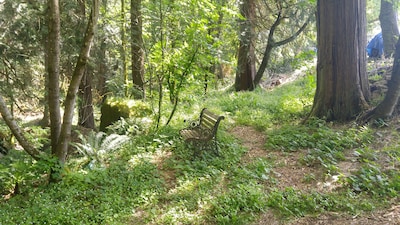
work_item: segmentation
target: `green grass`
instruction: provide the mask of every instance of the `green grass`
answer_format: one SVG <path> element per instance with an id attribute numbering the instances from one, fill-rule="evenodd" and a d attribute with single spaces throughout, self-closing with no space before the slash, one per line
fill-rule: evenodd
<path id="1" fill-rule="evenodd" d="M 83 162 L 89 162 L 100 155 L 75 152 L 68 161 L 60 183 L 46 184 L 49 165 L 33 161 L 21 151 L 13 151 L 7 156 L 0 159 L 0 192 L 5 196 L 19 184 L 20 194 L 0 200 L 0 224 L 197 224 L 250 224 L 265 212 L 270 210 L 282 221 L 305 216 L 315 216 L 327 212 L 337 212 L 356 216 L 384 206 L 396 200 L 400 189 L 400 151 L 397 132 L 391 132 L 390 127 L 360 127 L 354 124 L 340 125 L 328 123 L 315 118 L 303 123 L 312 104 L 315 81 L 312 76 L 307 76 L 292 83 L 270 90 L 257 89 L 253 92 L 212 91 L 205 98 L 193 96 L 181 104 L 171 125 L 155 130 L 153 126 L 141 126 L 140 121 L 125 121 L 114 126 L 112 130 L 131 135 L 130 141 L 109 151 L 101 151 L 101 162 L 94 167 L 86 166 Z M 282 151 L 286 155 L 302 153 L 299 164 L 323 172 L 323 178 L 327 179 L 335 175 L 340 177 L 341 187 L 331 192 L 305 191 L 289 186 L 283 189 L 278 188 L 279 181 L 273 169 L 277 167 L 277 159 L 267 155 Z M 208 151 L 195 157 L 192 150 L 179 139 L 178 131 L 185 126 L 184 119 L 195 119 L 203 106 L 226 116 L 218 133 L 220 156 Z M 265 155 L 243 163 L 242 158 L 248 150 L 242 146 L 240 140 L 234 139 L 229 129 L 238 125 L 252 126 L 268 137 L 264 147 Z M 359 167 L 347 177 L 338 165 L 350 155 Z M 321 178 L 313 174 L 304 174 L 303 182 L 312 183 Z M 37 138 L 45 143 L 44 132 L 37 131 Z M 140 132 L 132 132 L 131 126 L 140 127 Z"/>

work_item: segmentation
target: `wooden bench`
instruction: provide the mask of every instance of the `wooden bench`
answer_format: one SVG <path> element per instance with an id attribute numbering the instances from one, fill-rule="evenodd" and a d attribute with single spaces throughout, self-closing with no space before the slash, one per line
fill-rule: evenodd
<path id="1" fill-rule="evenodd" d="M 180 130 L 180 134 L 184 140 L 186 142 L 196 146 L 199 149 L 203 149 L 203 148 L 212 146 L 214 151 L 218 153 L 217 134 L 218 128 L 221 120 L 225 117 L 216 115 L 207 109 L 205 107 L 201 112 L 198 120 L 190 123 L 189 127 Z"/>

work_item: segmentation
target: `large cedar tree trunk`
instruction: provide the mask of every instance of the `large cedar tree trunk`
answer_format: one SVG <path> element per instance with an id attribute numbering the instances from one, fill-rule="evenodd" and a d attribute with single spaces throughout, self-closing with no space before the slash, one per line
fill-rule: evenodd
<path id="1" fill-rule="evenodd" d="M 396 43 L 399 35 L 399 31 L 397 21 L 397 11 L 396 13 L 397 7 L 394 5 L 399 3 L 395 3 L 395 0 L 381 0 L 381 6 L 379 18 L 381 26 L 384 46 L 384 51 L 385 57 L 390 57 L 394 54 L 395 48 Z"/>
<path id="2" fill-rule="evenodd" d="M 130 9 L 131 17 L 131 45 L 132 77 L 134 86 L 138 92 L 133 94 L 135 98 L 145 98 L 144 81 L 144 54 L 142 32 L 142 21 L 141 8 L 142 0 L 131 0 L 131 11 Z"/>
<path id="3" fill-rule="evenodd" d="M 240 20 L 239 23 L 240 28 L 239 39 L 240 43 L 239 44 L 238 60 L 236 76 L 235 81 L 235 91 L 249 91 L 254 90 L 254 80 L 256 72 L 255 63 L 255 49 L 254 45 L 255 31 L 254 27 L 255 11 L 255 0 L 245 0 L 240 3 L 240 13 L 244 19 Z"/>
<path id="4" fill-rule="evenodd" d="M 369 88 L 366 70 L 366 56 L 365 52 L 366 40 L 366 4 L 365 0 L 319 0 L 317 4 L 317 25 L 318 53 L 317 76 L 317 87 L 313 107 L 310 114 L 312 116 L 325 119 L 329 121 L 348 121 L 353 119 L 367 107 L 367 102 L 369 99 Z"/>

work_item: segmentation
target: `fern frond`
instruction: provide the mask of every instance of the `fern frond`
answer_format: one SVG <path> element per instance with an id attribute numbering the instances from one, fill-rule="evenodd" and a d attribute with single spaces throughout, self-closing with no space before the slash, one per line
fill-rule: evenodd
<path id="1" fill-rule="evenodd" d="M 109 152 L 118 148 L 129 140 L 129 137 L 125 135 L 111 134 L 104 139 L 101 145 L 100 149 L 106 152 Z"/>

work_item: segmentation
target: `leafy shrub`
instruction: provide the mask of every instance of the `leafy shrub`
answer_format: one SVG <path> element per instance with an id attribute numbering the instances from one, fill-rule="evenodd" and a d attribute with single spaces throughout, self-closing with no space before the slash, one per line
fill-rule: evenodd
<path id="1" fill-rule="evenodd" d="M 14 150 L 9 152 L 9 154 L 0 159 L 0 193 L 9 194 L 7 193 L 13 192 L 16 194 L 24 192 L 24 187 L 29 186 L 33 184 L 38 185 L 42 183 L 47 183 L 47 175 L 49 174 L 50 170 L 57 161 L 54 157 L 48 156 L 43 155 L 41 160 L 37 161 L 33 159 L 23 151 L 16 151 Z"/>

